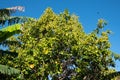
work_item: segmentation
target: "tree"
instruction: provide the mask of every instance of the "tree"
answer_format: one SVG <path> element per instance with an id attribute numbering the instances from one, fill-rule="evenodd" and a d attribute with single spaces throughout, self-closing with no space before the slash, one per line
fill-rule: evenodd
<path id="1" fill-rule="evenodd" d="M 17 11 L 24 11 L 24 7 L 20 6 L 17 6 L 8 8 L 0 9 L 0 25 L 2 25 L 2 26 L 6 24 L 4 23 L 8 23 L 8 25 L 9 25 L 20 22 L 21 21 L 23 22 L 23 20 L 21 20 L 23 18 L 16 16 L 11 16 L 11 14 L 15 13 Z"/>
<path id="2" fill-rule="evenodd" d="M 15 24 L 17 23 L 21 23 L 25 21 L 25 19 L 26 18 L 22 17 L 11 16 L 11 14 L 17 11 L 23 11 L 24 9 L 25 8 L 21 6 L 17 6 L 15 7 L 0 9 L 0 26 L 2 25 L 3 28 L 5 24 L 7 27 L 0 29 L 0 45 L 5 46 L 5 48 L 8 44 L 13 43 L 13 44 L 16 42 L 8 41 L 8 38 L 12 36 L 21 32 L 21 24 Z M 6 60 L 4 57 L 10 58 L 11 55 L 11 57 L 15 56 L 14 57 L 16 56 L 15 52 L 6 51 L 1 48 L 0 51 L 0 64 L 1 62 L 0 67 L 0 79 L 9 79 L 11 75 L 16 74 L 20 74 L 20 70 L 7 66 L 6 63 L 5 64 Z M 7 26 L 7 22 L 8 24 L 10 26 Z M 2 62 L 3 60 L 4 62 Z"/>
<path id="3" fill-rule="evenodd" d="M 52 10 L 51 8 L 47 8 L 44 13 L 37 21 L 29 22 L 25 23 L 24 26 L 23 31 L 19 37 L 15 38 L 12 37 L 12 41 L 17 41 L 22 44 L 10 45 L 9 44 L 10 51 L 12 51 L 18 53 L 18 57 L 11 61 L 10 63 L 14 65 L 11 66 L 18 68 L 16 69 L 20 69 L 23 75 L 24 79 L 34 80 L 32 79 L 41 80 L 48 80 L 49 76 L 54 80 L 109 80 L 115 77 L 108 76 L 110 75 L 115 76 L 119 75 L 119 73 L 114 70 L 115 69 L 110 69 L 110 67 L 115 67 L 115 63 L 112 56 L 112 52 L 110 49 L 110 43 L 108 37 L 110 31 L 101 31 L 101 30 L 106 24 L 106 23 L 103 19 L 99 19 L 98 23 L 98 27 L 92 32 L 88 34 L 84 32 L 82 25 L 80 24 L 77 16 L 68 14 L 70 13 L 66 9 L 63 13 L 59 14 L 55 14 Z M 113 73 L 118 73 L 117 75 Z"/>

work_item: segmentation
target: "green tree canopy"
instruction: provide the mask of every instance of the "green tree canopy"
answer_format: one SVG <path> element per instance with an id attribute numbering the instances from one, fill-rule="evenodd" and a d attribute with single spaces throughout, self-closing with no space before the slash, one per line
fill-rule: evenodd
<path id="1" fill-rule="evenodd" d="M 115 70 L 110 68 L 111 67 L 115 67 L 115 63 L 112 56 L 112 52 L 110 49 L 110 43 L 108 38 L 109 32 L 110 31 L 101 31 L 101 28 L 103 28 L 105 24 L 106 24 L 104 20 L 100 19 L 98 22 L 98 27 L 92 32 L 88 34 L 84 32 L 83 28 L 80 22 L 79 21 L 77 16 L 69 14 L 68 10 L 65 10 L 63 13 L 59 14 L 55 14 L 52 10 L 51 8 L 47 8 L 40 18 L 37 21 L 27 22 L 24 24 L 23 31 L 19 37 L 15 38 L 11 37 L 13 41 L 17 41 L 21 44 L 9 45 L 10 51 L 12 51 L 18 53 L 18 57 L 13 59 L 13 60 L 6 63 L 21 70 L 21 73 L 24 74 L 24 79 L 34 80 L 48 80 L 48 76 L 49 76 L 54 80 L 104 80 L 108 80 L 113 79 L 108 75 L 113 73 L 114 74 Z"/>

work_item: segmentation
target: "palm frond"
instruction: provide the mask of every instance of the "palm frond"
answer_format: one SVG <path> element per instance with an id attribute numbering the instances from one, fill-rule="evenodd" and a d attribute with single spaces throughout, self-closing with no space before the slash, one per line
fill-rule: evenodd
<path id="1" fill-rule="evenodd" d="M 16 12 L 17 11 L 24 11 L 24 7 L 20 6 L 17 6 L 8 8 L 0 9 L 0 25 L 4 26 L 3 25 L 8 21 L 6 20 L 11 20 L 9 18 L 11 15 L 12 14 Z"/>
<path id="2" fill-rule="evenodd" d="M 4 41 L 8 38 L 14 35 L 15 34 L 17 34 L 21 32 L 21 24 L 14 24 L 16 25 L 9 26 L 0 30 L 0 42 Z"/>
<path id="3" fill-rule="evenodd" d="M 109 74 L 105 76 L 104 75 L 104 80 L 110 80 L 118 76 L 120 76 L 120 71 L 116 72 L 114 72 Z"/>
<path id="4" fill-rule="evenodd" d="M 20 72 L 20 70 L 10 67 L 9 66 L 0 64 L 0 73 L 3 74 L 11 75 L 14 74 L 19 74 Z"/>

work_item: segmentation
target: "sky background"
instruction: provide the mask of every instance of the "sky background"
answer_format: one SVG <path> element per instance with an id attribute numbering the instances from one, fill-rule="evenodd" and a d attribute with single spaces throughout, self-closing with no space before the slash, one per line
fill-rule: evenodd
<path id="1" fill-rule="evenodd" d="M 24 6 L 25 8 L 25 12 L 22 13 L 18 12 L 14 15 L 23 16 L 27 16 L 37 18 L 39 18 L 47 7 L 51 7 L 55 13 L 59 13 L 65 11 L 63 10 L 68 9 L 70 13 L 71 14 L 75 14 L 80 17 L 79 18 L 80 23 L 82 24 L 85 31 L 86 32 L 88 33 L 95 29 L 97 24 L 98 19 L 102 18 L 106 20 L 108 23 L 109 24 L 105 27 L 105 31 L 107 29 L 112 31 L 114 33 L 110 35 L 111 49 L 113 51 L 120 54 L 120 36 L 120 0 L 0 0 L 0 8 L 4 8 L 16 6 Z M 120 62 L 117 61 L 116 69 L 120 71 Z"/>

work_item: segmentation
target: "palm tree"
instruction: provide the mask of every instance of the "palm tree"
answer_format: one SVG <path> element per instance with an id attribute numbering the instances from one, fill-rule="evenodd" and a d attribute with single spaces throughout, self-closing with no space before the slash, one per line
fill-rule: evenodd
<path id="1" fill-rule="evenodd" d="M 17 34 L 21 32 L 20 28 L 21 26 L 21 24 L 17 24 L 17 23 L 21 23 L 25 21 L 24 17 L 12 16 L 11 15 L 11 14 L 16 12 L 17 11 L 24 11 L 24 7 L 20 6 L 17 6 L 9 8 L 0 9 L 0 24 L 2 28 L 1 30 L 0 28 L 0 45 L 6 44 L 7 45 L 6 43 L 8 42 L 7 39 L 15 34 Z M 1 79 L 7 75 L 7 76 L 10 75 L 15 74 L 19 74 L 20 72 L 20 70 L 10 67 L 9 66 L 0 64 L 0 72 L 1 78 L 0 76 Z M 2 50 L 4 49 L 0 49 L 0 53 L 1 55 L 4 54 L 9 54 L 9 55 L 13 52 L 7 51 Z M 7 24 L 7 25 L 11 25 L 9 26 L 8 26 L 4 28 L 3 26 Z"/>
<path id="2" fill-rule="evenodd" d="M 9 37 L 14 36 L 16 34 L 18 34 L 22 32 L 22 29 L 24 22 L 29 21 L 35 21 L 35 19 L 29 17 L 13 16 L 10 15 L 18 11 L 22 12 L 24 11 L 24 7 L 20 6 L 16 6 L 14 7 L 7 8 L 1 9 L 0 10 L 0 27 L 3 29 L 0 29 L 0 45 L 5 45 L 5 47 L 10 44 L 15 44 L 20 42 L 16 41 L 13 41 L 9 40 Z M 13 74 L 19 74 L 20 72 L 20 70 L 10 67 L 5 64 L 5 65 L 0 64 L 0 76 L 1 76 L 0 78 L 1 80 L 3 76 L 5 78 L 3 78 L 4 80 L 7 76 L 8 77 Z M 6 50 L 0 49 L 0 56 L 8 54 L 9 55 L 16 57 L 17 55 L 17 53 L 16 52 L 12 52 L 8 50 Z M 22 76 L 21 74 L 18 76 Z"/>

